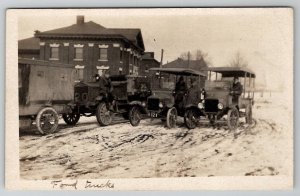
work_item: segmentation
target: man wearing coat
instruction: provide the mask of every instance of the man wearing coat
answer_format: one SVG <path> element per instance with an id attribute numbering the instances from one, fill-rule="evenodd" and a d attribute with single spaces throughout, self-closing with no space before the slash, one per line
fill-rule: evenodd
<path id="1" fill-rule="evenodd" d="M 114 110 L 115 102 L 115 98 L 112 93 L 112 86 L 111 81 L 109 77 L 109 72 L 108 74 L 107 70 L 103 70 L 102 74 L 99 78 L 99 80 L 100 94 L 104 95 L 107 99 L 108 100 L 107 104 L 107 108 L 111 110 Z"/>
<path id="2" fill-rule="evenodd" d="M 234 77 L 233 84 L 231 89 L 232 101 L 233 104 L 238 104 L 239 97 L 242 93 L 243 91 L 243 87 L 239 81 L 238 77 Z"/>

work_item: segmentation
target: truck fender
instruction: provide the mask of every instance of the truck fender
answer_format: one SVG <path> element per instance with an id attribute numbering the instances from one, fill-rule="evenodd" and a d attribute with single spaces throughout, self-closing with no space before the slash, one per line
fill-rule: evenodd
<path id="1" fill-rule="evenodd" d="M 138 106 L 141 110 L 142 113 L 146 113 L 146 110 L 144 106 L 143 106 L 141 101 L 133 101 L 129 103 L 130 108 L 131 107 L 134 106 Z"/>
<path id="2" fill-rule="evenodd" d="M 185 106 L 185 111 L 186 111 L 190 109 L 194 109 L 197 113 L 199 116 L 204 114 L 203 113 L 201 110 L 202 109 L 200 109 L 196 106 L 192 104 L 189 104 Z"/>

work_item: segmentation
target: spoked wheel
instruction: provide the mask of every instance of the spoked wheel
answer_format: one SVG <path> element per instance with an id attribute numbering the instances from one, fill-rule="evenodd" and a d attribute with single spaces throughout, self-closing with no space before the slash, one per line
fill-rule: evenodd
<path id="1" fill-rule="evenodd" d="M 96 113 L 96 117 L 98 122 L 101 126 L 106 126 L 110 124 L 111 124 L 112 120 L 112 118 L 111 113 L 107 107 L 106 103 L 104 102 L 102 102 L 98 105 Z"/>
<path id="2" fill-rule="evenodd" d="M 50 134 L 55 132 L 58 126 L 58 124 L 59 118 L 57 113 L 54 109 L 50 107 L 46 107 L 39 111 L 39 112 L 36 118 L 36 125 L 38 129 L 39 132 L 44 135 Z"/>
<path id="3" fill-rule="evenodd" d="M 177 115 L 177 111 L 175 107 L 173 107 L 169 109 L 167 113 L 166 124 L 168 128 L 174 128 L 176 125 Z"/>
<path id="4" fill-rule="evenodd" d="M 252 124 L 252 105 L 249 104 L 246 108 L 245 114 L 246 112 L 245 119 L 247 124 Z"/>
<path id="5" fill-rule="evenodd" d="M 139 107 L 135 106 L 134 106 L 130 109 L 129 114 L 129 120 L 132 126 L 138 126 L 141 120 L 141 115 Z"/>
<path id="6" fill-rule="evenodd" d="M 188 129 L 192 129 L 196 128 L 197 125 L 199 121 L 199 118 L 194 109 L 189 109 L 185 112 L 184 119 L 185 125 L 186 125 Z"/>
<path id="7" fill-rule="evenodd" d="M 62 115 L 63 119 L 66 123 L 66 124 L 71 125 L 76 125 L 80 118 L 80 114 L 78 112 L 72 111 L 71 113 L 67 113 Z"/>
<path id="8" fill-rule="evenodd" d="M 228 128 L 231 130 L 236 130 L 238 126 L 239 122 L 239 112 L 236 108 L 232 108 L 231 110 L 230 108 L 227 114 L 227 120 Z"/>

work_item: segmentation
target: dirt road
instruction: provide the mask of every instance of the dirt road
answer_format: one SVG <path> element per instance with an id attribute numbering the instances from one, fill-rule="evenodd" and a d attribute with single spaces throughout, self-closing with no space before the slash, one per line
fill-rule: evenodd
<path id="1" fill-rule="evenodd" d="M 242 119 L 235 136 L 221 123 L 213 127 L 203 122 L 197 129 L 189 130 L 184 127 L 182 120 L 178 122 L 178 127 L 174 129 L 166 129 L 159 120 L 152 121 L 144 120 L 139 127 L 133 127 L 127 122 L 122 122 L 106 127 L 99 127 L 94 117 L 81 119 L 78 125 L 74 127 L 68 127 L 61 121 L 60 132 L 46 136 L 25 133 L 21 133 L 20 140 L 20 174 L 23 179 L 40 179 L 81 178 L 87 179 L 100 178 L 139 178 L 162 177 L 229 176 L 266 175 L 291 175 L 292 170 L 292 138 L 291 115 L 278 116 L 278 114 L 287 113 L 288 109 L 280 105 L 276 106 L 267 102 L 260 102 L 255 105 L 253 113 L 256 122 L 249 127 Z"/>

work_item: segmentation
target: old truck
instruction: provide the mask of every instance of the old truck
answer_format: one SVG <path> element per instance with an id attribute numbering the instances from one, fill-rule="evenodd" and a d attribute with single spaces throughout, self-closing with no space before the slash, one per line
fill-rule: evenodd
<path id="1" fill-rule="evenodd" d="M 213 124 L 217 121 L 222 120 L 222 117 L 225 116 L 227 125 L 230 130 L 234 130 L 238 127 L 239 123 L 239 118 L 245 117 L 246 123 L 252 123 L 252 106 L 254 103 L 255 73 L 249 69 L 241 67 L 211 67 L 207 69 L 208 73 L 208 79 L 205 83 L 205 99 L 198 102 L 198 107 L 191 110 L 186 111 L 185 118 L 186 118 L 187 126 L 192 129 L 196 127 L 200 120 L 200 114 L 204 115 L 208 119 L 211 124 Z M 242 90 L 236 95 L 233 86 L 233 80 L 235 79 L 239 80 Z"/>
<path id="2" fill-rule="evenodd" d="M 134 106 L 140 106 L 145 105 L 147 98 L 151 93 L 149 86 L 149 82 L 147 77 L 143 76 L 123 75 L 114 75 L 109 77 L 112 85 L 112 90 L 111 95 L 114 99 L 110 99 L 106 93 L 103 93 L 103 89 L 100 89 L 99 82 L 95 81 L 93 82 L 81 82 L 75 85 L 74 90 L 74 99 L 71 112 L 63 114 L 63 118 L 66 123 L 70 125 L 74 125 L 80 120 L 80 116 L 84 116 L 88 117 L 95 116 L 98 122 L 101 126 L 106 126 L 111 124 L 113 115 L 122 115 L 125 119 L 129 119 L 129 113 Z M 135 123 L 132 120 L 131 123 Z"/>
<path id="3" fill-rule="evenodd" d="M 70 109 L 69 104 L 73 101 L 75 74 L 74 66 L 67 64 L 57 63 L 46 61 L 18 58 L 18 81 L 19 103 L 19 125 L 20 129 L 28 128 L 35 124 L 38 130 L 42 134 L 47 134 L 55 132 L 57 129 L 60 114 L 68 113 Z"/>
<path id="4" fill-rule="evenodd" d="M 130 114 L 130 119 L 134 119 L 138 122 L 145 110 L 151 119 L 158 118 L 162 121 L 166 123 L 167 128 L 172 128 L 176 126 L 177 115 L 178 116 L 184 117 L 185 111 L 189 110 L 193 106 L 186 102 L 186 98 L 188 93 L 188 89 L 191 85 L 191 80 L 195 81 L 196 85 L 197 91 L 201 92 L 204 86 L 205 78 L 206 77 L 205 73 L 195 70 L 191 69 L 179 68 L 152 68 L 148 71 L 152 72 L 151 81 L 151 87 L 152 95 L 147 98 L 147 102 L 143 109 L 139 108 L 133 108 L 133 110 Z M 176 84 L 181 76 L 185 82 L 187 86 L 186 92 L 176 92 Z M 201 101 L 201 97 L 199 97 L 199 101 Z M 139 125 L 137 123 L 134 125 Z"/>

